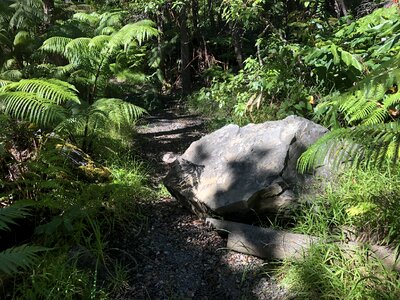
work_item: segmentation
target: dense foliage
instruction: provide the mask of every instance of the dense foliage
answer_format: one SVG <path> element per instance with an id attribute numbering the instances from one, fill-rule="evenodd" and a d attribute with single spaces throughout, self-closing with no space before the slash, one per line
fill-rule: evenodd
<path id="1" fill-rule="evenodd" d="M 307 172 L 330 156 L 336 165 L 352 165 L 358 167 L 344 173 L 341 181 L 312 202 L 304 201 L 291 224 L 293 230 L 323 236 L 339 233 L 338 240 L 343 239 L 344 229 L 351 227 L 377 242 L 399 249 L 398 197 L 399 175 L 397 164 L 400 152 L 400 99 L 398 89 L 400 74 L 400 22 L 398 1 L 320 0 L 316 1 L 250 0 L 179 0 L 121 1 L 117 0 L 63 1 L 59 0 L 5 0 L 0 3 L 0 165 L 0 234 L 6 236 L 21 227 L 32 228 L 16 241 L 0 245 L 0 297 L 32 299 L 85 298 L 108 298 L 125 279 L 126 270 L 117 263 L 107 261 L 107 238 L 116 227 L 138 226 L 140 216 L 134 204 L 156 194 L 149 189 L 144 166 L 134 159 L 132 144 L 135 123 L 148 111 L 161 108 L 168 99 L 180 98 L 190 109 L 205 114 L 212 129 L 230 122 L 242 124 L 278 119 L 293 114 L 309 118 L 330 128 L 330 132 L 309 149 L 299 160 L 299 170 Z M 282 270 L 286 281 L 301 297 L 364 299 L 399 298 L 400 287 L 393 283 L 397 275 L 365 259 L 365 253 L 360 253 L 349 263 L 335 245 L 316 246 L 304 261 L 286 262 Z M 88 252 L 94 257 L 90 266 L 78 267 L 77 261 Z M 15 276 L 20 271 L 28 272 L 33 268 L 31 276 Z M 350 275 L 355 267 L 366 271 Z"/>

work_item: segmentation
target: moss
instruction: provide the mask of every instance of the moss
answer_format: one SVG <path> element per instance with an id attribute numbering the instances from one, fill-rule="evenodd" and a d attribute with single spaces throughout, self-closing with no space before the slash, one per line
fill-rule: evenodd
<path id="1" fill-rule="evenodd" d="M 76 170 L 80 179 L 91 182 L 110 182 L 112 179 L 112 175 L 110 170 L 102 165 L 95 162 L 88 154 L 84 153 L 81 149 L 74 145 L 69 143 L 56 143 L 55 148 L 62 155 L 68 164 L 72 169 Z"/>

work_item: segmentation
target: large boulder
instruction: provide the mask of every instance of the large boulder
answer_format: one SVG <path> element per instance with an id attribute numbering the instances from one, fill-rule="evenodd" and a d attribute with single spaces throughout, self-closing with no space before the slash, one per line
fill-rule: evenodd
<path id="1" fill-rule="evenodd" d="M 293 204 L 303 187 L 310 184 L 311 176 L 299 174 L 296 169 L 297 159 L 307 148 L 329 130 L 306 119 L 295 116 L 289 116 L 283 120 L 266 122 L 262 124 L 252 124 L 242 127 L 235 125 L 228 125 L 210 134 L 191 144 L 184 154 L 176 159 L 171 165 L 171 169 L 164 180 L 164 184 L 173 196 L 181 201 L 195 213 L 201 217 L 213 215 L 230 216 L 243 216 L 252 211 L 261 214 L 273 214 Z"/>

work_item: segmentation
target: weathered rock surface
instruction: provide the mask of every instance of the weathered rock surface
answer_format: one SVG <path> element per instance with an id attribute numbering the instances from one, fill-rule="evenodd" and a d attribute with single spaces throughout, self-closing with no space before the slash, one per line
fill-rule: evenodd
<path id="1" fill-rule="evenodd" d="M 165 185 L 171 193 L 175 197 L 191 208 L 193 212 L 200 216 L 215 215 L 244 215 L 251 211 L 259 213 L 275 213 L 279 210 L 289 206 L 295 202 L 297 192 L 311 179 L 309 175 L 301 175 L 296 170 L 297 158 L 314 142 L 329 130 L 302 117 L 290 116 L 283 120 L 266 122 L 262 124 L 251 124 L 241 128 L 236 125 L 228 125 L 210 134 L 191 144 L 184 154 L 178 158 L 171 164 L 171 168 L 164 181 Z"/>

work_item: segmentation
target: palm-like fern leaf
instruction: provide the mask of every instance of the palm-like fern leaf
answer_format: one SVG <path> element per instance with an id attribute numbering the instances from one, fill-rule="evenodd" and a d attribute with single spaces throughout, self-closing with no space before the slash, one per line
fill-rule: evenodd
<path id="1" fill-rule="evenodd" d="M 15 224 L 15 219 L 19 218 L 23 218 L 29 215 L 28 210 L 26 206 L 17 206 L 13 205 L 15 206 L 4 207 L 6 208 L 0 208 L 0 231 L 6 230 L 10 230 L 8 225 L 13 224 Z"/>
<path id="2" fill-rule="evenodd" d="M 9 6 L 15 11 L 9 22 L 11 28 L 15 28 L 20 29 L 20 28 L 29 29 L 29 27 L 40 22 L 43 18 L 44 13 L 42 6 L 42 1 L 38 0 L 18 0 Z"/>
<path id="3" fill-rule="evenodd" d="M 92 26 L 96 26 L 100 21 L 100 15 L 94 12 L 95 13 L 90 13 L 90 14 L 82 12 L 78 12 L 73 15 L 73 19 L 86 23 Z"/>
<path id="4" fill-rule="evenodd" d="M 61 104 L 70 101 L 76 103 L 80 103 L 76 93 L 75 87 L 68 83 L 53 79 L 46 80 L 36 79 L 22 80 L 20 82 L 10 83 L 0 88 L 0 103 L 3 111 L 13 117 L 29 121 L 44 126 L 61 122 L 66 116 L 66 110 Z"/>
<path id="5" fill-rule="evenodd" d="M 44 41 L 44 42 L 40 49 L 47 52 L 52 53 L 63 55 L 65 56 L 65 51 L 67 44 L 73 39 L 66 37 L 62 37 L 56 36 L 48 39 Z"/>
<path id="6" fill-rule="evenodd" d="M 72 117 L 67 119 L 61 123 L 56 129 L 58 132 L 71 134 L 75 136 L 83 136 L 86 129 L 90 135 L 95 134 L 99 135 L 106 134 L 113 132 L 118 134 L 123 127 L 136 124 L 136 121 L 147 111 L 142 108 L 130 103 L 128 103 L 120 99 L 110 98 L 103 98 L 98 100 L 84 111 L 82 111 Z"/>
<path id="7" fill-rule="evenodd" d="M 106 116 L 109 123 L 119 128 L 123 124 L 133 124 L 147 111 L 142 108 L 130 103 L 124 101 L 120 99 L 112 98 L 103 98 L 98 100 L 92 105 L 91 110 L 91 114 L 96 117 Z"/>
<path id="8" fill-rule="evenodd" d="M 37 258 L 37 253 L 42 251 L 49 250 L 46 248 L 42 247 L 25 245 L 21 245 L 21 246 L 10 248 L 4 251 L 0 252 L 0 272 L 10 275 L 18 272 L 18 269 L 23 268 L 21 269 L 26 269 L 34 265 L 35 261 Z"/>
<path id="9" fill-rule="evenodd" d="M 20 268 L 25 269 L 33 265 L 37 257 L 37 253 L 48 249 L 36 246 L 21 245 L 21 246 L 10 248 L 0 252 L 0 274 L 3 273 L 10 275 L 16 273 Z M 17 206 L 12 206 L 6 207 L 4 208 L 0 208 L 0 230 L 9 230 L 9 225 L 14 224 L 16 219 L 25 217 L 30 215 L 27 209 L 27 206 Z"/>
<path id="10" fill-rule="evenodd" d="M 67 101 L 72 101 L 80 104 L 80 101 L 76 94 L 77 91 L 75 87 L 69 83 L 54 79 L 29 79 L 27 80 L 22 80 L 18 82 L 9 84 L 1 88 L 0 92 L 5 93 L 14 91 L 19 92 L 17 91 L 33 94 L 37 97 L 47 99 L 52 102 L 57 104 L 61 104 Z"/>
<path id="11" fill-rule="evenodd" d="M 344 115 L 346 123 L 351 126 L 359 124 L 377 124 L 391 120 L 390 115 L 390 109 L 397 105 L 400 101 L 400 93 L 397 93 L 397 86 L 400 85 L 400 54 L 383 64 L 355 86 L 344 93 L 334 96 L 328 96 L 325 101 L 323 100 L 321 104 L 317 106 L 317 117 L 319 112 L 323 113 L 329 109 L 332 114 L 335 110 Z M 396 87 L 396 93 L 388 92 Z M 324 115 L 319 117 L 324 119 Z"/>
<path id="12" fill-rule="evenodd" d="M 11 83 L 11 81 L 0 79 L 0 88 Z"/>
<path id="13" fill-rule="evenodd" d="M 150 38 L 158 35 L 159 33 L 155 26 L 154 22 L 150 20 L 142 20 L 135 23 L 128 24 L 123 27 L 116 33 L 112 36 L 112 40 L 110 42 L 110 48 L 116 48 L 121 46 L 127 47 L 132 41 L 137 40 L 139 44 L 146 40 Z"/>
<path id="14" fill-rule="evenodd" d="M 106 49 L 107 52 L 107 45 L 111 38 L 110 36 L 106 35 L 99 35 L 93 38 L 92 38 L 88 45 L 88 46 L 92 56 L 93 55 L 97 58 L 99 58 L 102 53 L 102 49 Z"/>
<path id="15" fill-rule="evenodd" d="M 348 163 L 352 165 L 363 165 L 369 167 L 377 167 L 386 161 L 391 161 L 397 163 L 400 152 L 400 124 L 396 122 L 391 123 L 370 125 L 362 125 L 352 128 L 346 128 L 335 130 L 323 136 L 305 152 L 303 153 L 298 162 L 298 167 L 301 172 L 305 172 L 319 165 L 326 163 L 327 159 L 331 159 L 334 166 L 343 163 Z"/>
<path id="16" fill-rule="evenodd" d="M 89 51 L 89 47 L 88 47 L 91 40 L 90 38 L 77 38 L 72 40 L 66 45 L 65 50 L 65 57 L 72 63 L 77 65 L 84 64 L 89 61 L 90 61 L 91 55 Z"/>
<path id="17" fill-rule="evenodd" d="M 33 94 L 24 92 L 9 92 L 4 94 L 0 94 L 0 100 L 3 104 L 3 108 L 5 113 L 15 118 L 32 122 L 46 127 L 51 124 L 55 124 L 66 118 L 66 112 L 64 108 L 54 104 L 54 102 L 37 96 Z"/>
<path id="18" fill-rule="evenodd" d="M 21 79 L 23 75 L 21 71 L 22 70 L 13 69 L 15 70 L 7 70 L 1 73 L 0 76 L 1 78 L 10 80 L 11 81 L 19 80 Z"/>
<path id="19" fill-rule="evenodd" d="M 116 11 L 114 12 L 106 12 L 101 15 L 99 21 L 98 26 L 95 32 L 98 34 L 108 34 L 105 32 L 110 32 L 110 34 L 114 32 L 115 30 L 119 30 L 122 26 L 122 21 L 123 15 L 127 12 L 123 11 Z"/>

